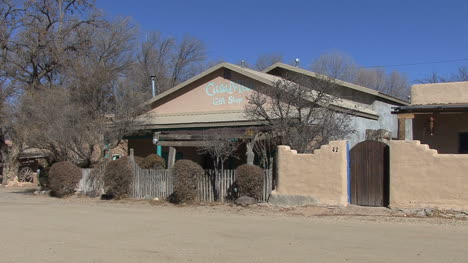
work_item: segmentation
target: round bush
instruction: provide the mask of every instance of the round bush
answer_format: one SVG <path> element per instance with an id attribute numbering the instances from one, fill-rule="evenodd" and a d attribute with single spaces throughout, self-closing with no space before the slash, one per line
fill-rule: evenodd
<path id="1" fill-rule="evenodd" d="M 257 166 L 248 164 L 245 164 L 238 167 L 236 171 L 237 171 L 236 176 L 236 182 L 239 188 L 239 196 L 248 196 L 259 200 L 261 196 L 262 192 L 264 177 L 263 173 L 263 169 Z"/>
<path id="2" fill-rule="evenodd" d="M 151 154 L 146 157 L 145 157 L 141 163 L 140 167 L 143 169 L 164 169 L 165 167 L 165 161 L 163 158 L 156 154 Z"/>
<path id="3" fill-rule="evenodd" d="M 118 199 L 126 198 L 130 194 L 130 190 L 132 182 L 133 172 L 128 157 L 124 157 L 119 159 L 111 161 L 107 164 L 104 174 L 104 179 L 103 177 L 104 185 L 104 190 L 106 195 L 113 198 Z"/>
<path id="4" fill-rule="evenodd" d="M 73 194 L 78 185 L 78 184 L 82 177 L 82 173 L 81 169 L 70 162 L 66 161 L 56 163 L 50 168 L 48 178 L 48 185 L 50 189 L 53 196 L 60 197 L 64 197 Z"/>
<path id="5" fill-rule="evenodd" d="M 135 156 L 134 155 L 134 160 L 137 165 L 141 168 L 143 164 L 144 159 L 143 157 Z"/>
<path id="6" fill-rule="evenodd" d="M 189 203 L 195 201 L 197 194 L 197 187 L 199 179 L 203 176 L 204 172 L 201 166 L 194 162 L 189 160 L 180 160 L 175 163 L 174 168 L 174 191 L 170 199 L 171 202 L 178 203 Z"/>

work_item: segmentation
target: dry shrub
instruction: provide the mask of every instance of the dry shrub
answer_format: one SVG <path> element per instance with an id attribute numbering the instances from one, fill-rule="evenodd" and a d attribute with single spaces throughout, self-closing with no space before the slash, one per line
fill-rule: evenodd
<path id="1" fill-rule="evenodd" d="M 110 162 L 109 162 L 106 167 L 103 180 L 104 182 L 104 190 L 106 195 L 113 198 L 118 199 L 125 198 L 129 196 L 132 182 L 133 175 L 133 171 L 128 157 L 124 157 Z"/>
<path id="2" fill-rule="evenodd" d="M 141 168 L 143 164 L 144 159 L 143 157 L 135 156 L 134 155 L 134 160 L 137 165 Z"/>
<path id="3" fill-rule="evenodd" d="M 239 188 L 239 196 L 248 196 L 259 200 L 261 196 L 262 192 L 264 177 L 263 173 L 263 169 L 258 166 L 247 164 L 245 164 L 238 167 L 236 171 L 237 171 L 236 176 L 236 183 Z"/>
<path id="4" fill-rule="evenodd" d="M 166 165 L 165 164 L 165 159 L 156 154 L 151 154 L 146 157 L 145 157 L 141 163 L 140 167 L 143 169 L 164 169 Z"/>
<path id="5" fill-rule="evenodd" d="M 201 166 L 194 162 L 189 160 L 180 160 L 175 163 L 174 168 L 174 191 L 169 200 L 174 203 L 190 203 L 196 200 L 197 194 L 197 186 L 199 179 L 203 176 L 204 172 Z"/>
<path id="6" fill-rule="evenodd" d="M 64 161 L 56 163 L 51 167 L 49 172 L 48 179 L 49 187 L 53 196 L 60 197 L 65 197 L 74 193 L 82 176 L 82 172 L 80 168 L 68 161 Z"/>

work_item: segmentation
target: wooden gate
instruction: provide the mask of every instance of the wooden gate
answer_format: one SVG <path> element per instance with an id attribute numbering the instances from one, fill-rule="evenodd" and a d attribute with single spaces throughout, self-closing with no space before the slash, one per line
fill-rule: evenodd
<path id="1" fill-rule="evenodd" d="M 389 146 L 383 142 L 368 140 L 355 145 L 350 152 L 350 165 L 351 203 L 353 204 L 365 206 L 388 206 L 389 202 Z"/>

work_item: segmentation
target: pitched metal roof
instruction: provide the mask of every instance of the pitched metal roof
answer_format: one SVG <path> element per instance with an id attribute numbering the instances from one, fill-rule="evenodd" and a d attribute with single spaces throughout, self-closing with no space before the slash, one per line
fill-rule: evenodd
<path id="1" fill-rule="evenodd" d="M 163 115 L 153 115 L 148 112 L 143 114 L 139 117 L 142 126 L 149 126 L 154 125 L 158 126 L 183 124 L 186 125 L 193 125 L 197 124 L 221 122 L 228 120 L 235 122 L 243 123 L 248 121 L 241 110 L 237 112 L 211 112 L 203 114 L 187 114 L 187 113 Z M 225 68 L 260 82 L 269 86 L 274 86 L 279 80 L 283 80 L 282 78 L 274 75 L 263 72 L 261 72 L 224 62 L 223 62 L 195 76 L 156 96 L 145 103 L 145 105 L 151 105 L 165 97 L 182 89 L 192 83 L 222 68 Z M 378 113 L 367 107 L 360 107 L 353 101 L 345 99 L 341 99 L 331 105 L 336 110 L 350 113 L 357 116 L 372 119 L 379 119 Z"/>
<path id="2" fill-rule="evenodd" d="M 335 81 L 338 85 L 354 90 L 375 96 L 385 100 L 393 102 L 399 105 L 409 105 L 409 102 L 403 100 L 380 92 L 372 89 L 351 83 L 336 79 Z M 314 72 L 293 66 L 284 63 L 278 62 L 269 67 L 262 72 L 268 73 L 276 69 L 282 69 L 295 72 L 301 74 L 311 77 L 316 78 L 323 78 L 326 76 Z"/>

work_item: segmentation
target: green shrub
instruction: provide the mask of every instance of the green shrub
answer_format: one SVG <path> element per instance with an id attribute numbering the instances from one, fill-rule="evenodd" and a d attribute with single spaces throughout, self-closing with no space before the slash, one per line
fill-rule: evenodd
<path id="1" fill-rule="evenodd" d="M 82 177 L 82 173 L 81 169 L 70 162 L 66 161 L 54 163 L 50 169 L 48 179 L 49 187 L 53 196 L 60 197 L 64 197 L 73 194 L 78 185 L 79 182 Z"/>
<path id="2" fill-rule="evenodd" d="M 189 160 L 180 160 L 175 163 L 174 168 L 174 191 L 169 200 L 174 203 L 189 203 L 195 201 L 197 194 L 197 187 L 199 179 L 203 176 L 204 172 L 201 166 L 194 162 Z"/>
<path id="3" fill-rule="evenodd" d="M 262 193 L 264 177 L 263 173 L 263 169 L 258 166 L 247 164 L 245 164 L 238 167 L 236 171 L 237 171 L 236 176 L 236 183 L 239 188 L 239 196 L 248 196 L 254 198 L 258 200 L 260 199 Z"/>
<path id="4" fill-rule="evenodd" d="M 143 169 L 164 169 L 165 167 L 165 161 L 163 158 L 156 154 L 151 154 L 146 157 L 145 157 L 141 163 L 140 167 Z"/>
<path id="5" fill-rule="evenodd" d="M 129 196 L 132 182 L 133 175 L 133 171 L 129 161 L 129 157 L 124 157 L 119 159 L 111 161 L 108 163 L 105 170 L 103 179 L 104 183 L 104 190 L 106 195 L 116 199 L 120 199 L 125 198 Z"/>

